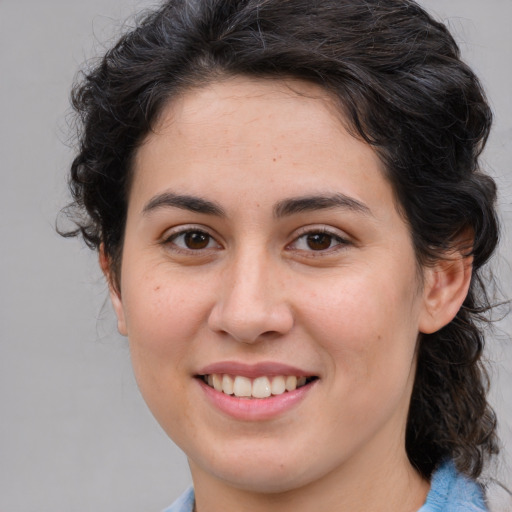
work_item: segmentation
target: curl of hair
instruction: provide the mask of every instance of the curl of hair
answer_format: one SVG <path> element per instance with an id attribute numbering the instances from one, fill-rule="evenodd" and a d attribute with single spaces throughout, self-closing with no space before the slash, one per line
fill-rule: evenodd
<path id="1" fill-rule="evenodd" d="M 410 226 L 419 264 L 428 265 L 460 246 L 462 239 L 472 238 L 464 249 L 473 259 L 473 279 L 464 305 L 451 323 L 436 333 L 421 336 L 418 349 L 418 365 L 407 425 L 406 448 L 410 461 L 427 478 L 442 459 L 453 458 L 459 470 L 474 478 L 480 474 L 487 457 L 497 452 L 496 419 L 486 400 L 487 378 L 481 358 L 483 346 L 483 314 L 490 306 L 481 277 L 481 269 L 495 249 L 498 238 L 494 181 L 480 171 L 478 159 L 488 136 L 492 116 L 478 79 L 460 59 L 459 49 L 447 29 L 410 0 L 168 0 L 157 11 L 151 12 L 76 83 L 71 100 L 80 122 L 79 149 L 71 167 L 70 187 L 74 201 L 68 209 L 78 226 L 64 236 L 80 235 L 91 248 L 103 247 L 112 264 L 118 287 L 127 204 L 136 149 L 153 127 L 166 103 L 184 90 L 235 75 L 269 78 L 294 77 L 319 84 L 334 96 L 350 132 L 373 146 L 385 164 L 387 176 L 394 188 L 399 209 Z"/>

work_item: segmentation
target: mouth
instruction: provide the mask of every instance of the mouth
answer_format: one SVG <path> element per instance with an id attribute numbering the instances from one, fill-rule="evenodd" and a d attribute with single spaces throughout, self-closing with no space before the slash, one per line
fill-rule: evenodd
<path id="1" fill-rule="evenodd" d="M 245 376 L 225 374 L 214 373 L 210 374 L 198 375 L 197 378 L 201 380 L 208 386 L 218 392 L 239 398 L 252 399 L 262 399 L 285 394 L 308 385 L 317 380 L 317 376 L 305 376 L 285 375 L 259 376 L 255 378 L 249 378 Z"/>

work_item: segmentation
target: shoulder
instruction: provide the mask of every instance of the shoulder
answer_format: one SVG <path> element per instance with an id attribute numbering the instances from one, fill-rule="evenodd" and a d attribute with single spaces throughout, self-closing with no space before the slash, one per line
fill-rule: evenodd
<path id="1" fill-rule="evenodd" d="M 193 512 L 194 508 L 194 502 L 195 500 L 193 487 L 189 487 L 173 504 L 161 512 Z"/>
<path id="2" fill-rule="evenodd" d="M 488 510 L 486 506 L 481 486 L 474 481 L 459 473 L 451 461 L 443 463 L 433 474 L 431 481 L 431 488 L 424 506 L 417 512 L 487 512 Z"/>

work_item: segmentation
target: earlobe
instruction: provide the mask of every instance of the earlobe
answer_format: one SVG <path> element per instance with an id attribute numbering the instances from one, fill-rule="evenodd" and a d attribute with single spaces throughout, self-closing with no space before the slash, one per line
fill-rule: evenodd
<path id="1" fill-rule="evenodd" d="M 434 266 L 426 268 L 423 295 L 424 302 L 419 324 L 419 332 L 426 334 L 430 334 L 439 330 L 453 320 L 466 298 L 470 285 L 472 273 L 472 258 L 458 253 L 445 259 L 440 259 Z"/>
<path id="2" fill-rule="evenodd" d="M 103 244 L 101 244 L 99 251 L 99 263 L 103 273 L 108 283 L 110 299 L 117 318 L 117 324 L 119 333 L 124 336 L 127 336 L 127 331 L 123 305 L 120 292 L 114 281 L 111 270 L 111 264 L 109 259 L 104 250 Z"/>

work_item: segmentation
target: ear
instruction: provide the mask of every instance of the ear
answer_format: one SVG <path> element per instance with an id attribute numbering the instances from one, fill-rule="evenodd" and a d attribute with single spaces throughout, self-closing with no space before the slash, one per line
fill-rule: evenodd
<path id="1" fill-rule="evenodd" d="M 115 282 L 111 268 L 111 261 L 105 253 L 103 244 L 101 244 L 99 250 L 99 262 L 100 266 L 109 286 L 109 295 L 117 318 L 118 330 L 121 335 L 127 336 L 127 331 L 124 311 L 120 291 Z"/>
<path id="2" fill-rule="evenodd" d="M 424 306 L 420 315 L 419 332 L 426 334 L 430 334 L 439 330 L 453 320 L 463 303 L 467 295 L 471 281 L 473 257 L 464 255 L 458 251 L 444 259 L 440 259 L 433 267 L 427 267 L 424 273 L 424 287 L 423 292 Z"/>

